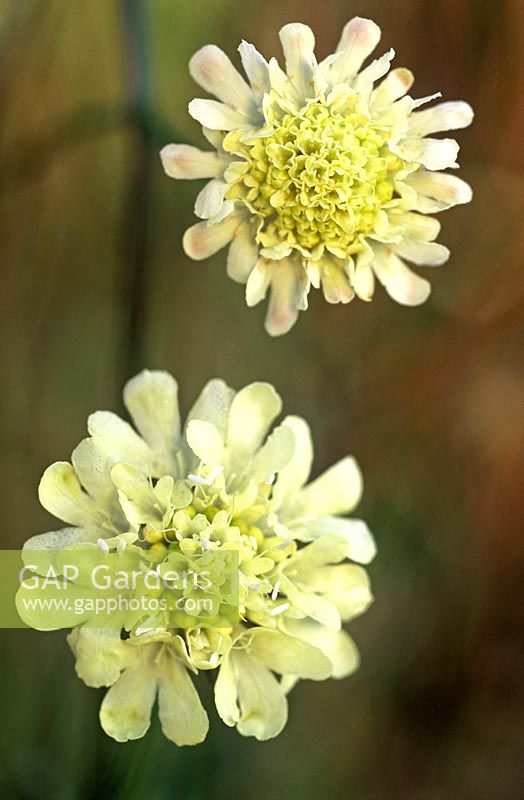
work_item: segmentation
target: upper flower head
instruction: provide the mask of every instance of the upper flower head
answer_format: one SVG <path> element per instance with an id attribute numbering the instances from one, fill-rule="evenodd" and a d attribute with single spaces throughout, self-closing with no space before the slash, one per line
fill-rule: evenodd
<path id="1" fill-rule="evenodd" d="M 467 102 L 449 102 L 418 112 L 418 108 L 438 95 L 416 101 L 407 95 L 414 77 L 407 69 L 395 69 L 388 74 L 393 50 L 360 69 L 380 40 L 380 28 L 370 20 L 354 18 L 346 25 L 335 53 L 318 64 L 314 54 L 314 36 L 309 27 L 298 23 L 285 25 L 280 32 L 286 71 L 272 58 L 268 63 L 253 45 L 244 42 L 238 47 L 248 82 L 238 73 L 226 55 L 214 45 L 205 46 L 190 59 L 191 76 L 219 100 L 195 99 L 189 105 L 190 114 L 203 125 L 204 134 L 217 152 L 204 152 L 186 145 L 167 145 L 160 154 L 167 174 L 175 178 L 211 178 L 196 200 L 195 213 L 204 220 L 186 231 L 183 243 L 188 256 L 200 260 L 229 245 L 227 272 L 234 280 L 246 284 L 247 305 L 258 304 L 272 287 L 265 327 L 272 336 L 286 333 L 295 323 L 299 310 L 306 309 L 309 286 L 322 287 L 327 302 L 349 302 L 355 294 L 366 301 L 373 297 L 375 274 L 392 298 L 405 305 L 418 305 L 428 297 L 431 285 L 408 268 L 403 259 L 419 264 L 441 265 L 449 256 L 447 248 L 434 242 L 441 226 L 428 215 L 471 200 L 471 189 L 460 178 L 439 171 L 457 165 L 458 144 L 452 139 L 427 138 L 435 132 L 466 127 L 474 115 Z"/>
<path id="2" fill-rule="evenodd" d="M 108 575 L 127 563 L 146 597 L 194 599 L 194 585 L 173 590 L 145 586 L 146 576 L 161 577 L 204 563 L 214 608 L 201 610 L 186 602 L 167 607 L 124 610 L 118 625 L 106 621 L 102 629 L 84 616 L 71 615 L 60 625 L 49 623 L 39 610 L 24 609 L 22 588 L 17 603 L 25 622 L 41 629 L 76 626 L 69 639 L 77 660 L 77 674 L 91 686 L 111 686 L 101 707 L 101 721 L 106 732 L 120 741 L 141 737 L 148 728 L 152 706 L 158 693 L 160 718 L 165 734 L 178 744 L 194 744 L 205 738 L 208 722 L 189 673 L 216 671 L 215 700 L 221 718 L 244 734 L 266 739 L 278 734 L 287 720 L 286 693 L 298 678 L 318 680 L 349 675 L 358 667 L 358 652 L 340 625 L 366 610 L 372 599 L 366 571 L 355 563 L 366 564 L 375 556 L 375 543 L 364 521 L 344 518 L 359 502 L 363 482 L 354 458 L 344 458 L 308 485 L 313 453 L 309 428 L 303 419 L 288 416 L 267 436 L 283 404 L 270 384 L 254 383 L 236 393 L 219 380 L 209 381 L 181 427 L 176 382 L 168 373 L 144 371 L 126 385 L 123 398 L 138 431 L 111 412 L 97 412 L 88 419 L 89 436 L 74 450 L 71 463 L 59 462 L 46 469 L 40 485 L 40 499 L 46 509 L 72 526 L 31 538 L 24 547 L 27 559 L 42 549 L 56 563 L 81 550 L 89 560 L 101 556 Z M 235 582 L 223 566 L 230 555 L 235 557 Z"/>

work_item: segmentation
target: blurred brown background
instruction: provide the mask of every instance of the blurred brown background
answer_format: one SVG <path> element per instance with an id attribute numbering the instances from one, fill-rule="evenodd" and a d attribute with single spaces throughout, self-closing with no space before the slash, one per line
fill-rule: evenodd
<path id="1" fill-rule="evenodd" d="M 262 745 L 224 727 L 212 710 L 210 739 L 199 748 L 180 750 L 162 738 L 156 723 L 144 741 L 118 746 L 98 729 L 97 711 L 102 693 L 85 687 L 76 677 L 63 633 L 0 632 L 1 798 L 252 798 L 256 800 L 520 800 L 524 795 L 524 546 L 524 347 L 524 2 L 520 0 L 281 0 L 274 2 L 219 0 L 0 0 L 0 151 L 1 375 L 3 548 L 18 548 L 28 536 L 57 525 L 39 506 L 35 487 L 49 462 L 67 458 L 84 433 L 87 414 L 98 407 L 120 410 L 123 380 L 144 366 L 169 369 L 179 379 L 185 409 L 208 378 L 220 375 L 237 388 L 256 378 L 272 381 L 282 394 L 287 412 L 305 415 L 315 432 L 317 471 L 350 451 L 361 462 L 367 487 L 360 510 L 376 534 L 380 552 L 371 570 L 377 602 L 352 628 L 363 655 L 360 672 L 348 681 L 299 685 L 292 695 L 290 721 L 280 738 Z M 460 133 L 462 176 L 474 186 L 474 203 L 442 214 L 442 241 L 453 249 L 448 265 L 430 272 L 434 291 L 424 308 L 403 309 L 378 290 L 374 303 L 329 307 L 317 293 L 293 332 L 273 341 L 262 332 L 263 308 L 246 309 L 242 289 L 226 278 L 224 252 L 205 263 L 191 263 L 181 250 L 182 233 L 192 222 L 197 183 L 175 183 L 163 175 L 157 151 L 169 141 L 203 144 L 198 125 L 187 116 L 187 101 L 202 94 L 187 74 L 187 60 L 203 43 L 218 43 L 238 62 L 236 47 L 244 37 L 267 55 L 280 55 L 277 33 L 283 23 L 300 20 L 314 27 L 320 57 L 334 50 L 342 25 L 353 15 L 372 16 L 383 28 L 382 50 L 395 46 L 396 64 L 414 69 L 417 97 L 441 90 L 445 99 L 467 99 L 478 113 L 473 128 Z"/>

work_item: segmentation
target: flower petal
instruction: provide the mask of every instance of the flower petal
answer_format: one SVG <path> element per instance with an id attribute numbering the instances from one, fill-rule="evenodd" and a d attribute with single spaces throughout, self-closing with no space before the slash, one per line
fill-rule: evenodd
<path id="1" fill-rule="evenodd" d="M 240 54 L 243 66 L 250 83 L 255 96 L 259 99 L 263 96 L 263 94 L 268 92 L 270 88 L 268 64 L 264 57 L 258 51 L 253 45 L 243 40 L 238 48 Z"/>
<path id="2" fill-rule="evenodd" d="M 180 438 L 180 415 L 178 401 L 178 385 L 172 376 L 164 371 L 154 371 L 144 370 L 127 382 L 123 392 L 124 402 L 138 430 L 153 450 L 161 456 L 167 472 L 176 473 L 175 454 Z"/>
<path id="3" fill-rule="evenodd" d="M 293 434 L 295 443 L 294 452 L 290 461 L 279 472 L 273 488 L 273 508 L 278 509 L 285 501 L 287 497 L 292 495 L 305 484 L 309 476 L 313 458 L 313 445 L 309 427 L 305 420 L 294 416 L 288 416 L 283 420 L 283 425 L 289 427 Z"/>
<path id="4" fill-rule="evenodd" d="M 474 116 L 473 110 L 468 103 L 461 101 L 453 101 L 440 104 L 432 108 L 427 109 L 423 111 L 413 113 L 409 119 L 409 129 L 410 133 L 422 136 L 426 136 L 436 132 L 452 130 L 464 128 L 470 125 Z"/>
<path id="5" fill-rule="evenodd" d="M 406 160 L 420 163 L 429 170 L 440 170 L 458 166 L 456 160 L 459 150 L 459 145 L 455 140 L 446 138 L 442 139 L 410 137 L 403 140 L 399 145 L 391 146 L 392 151 L 397 153 Z"/>
<path id="6" fill-rule="evenodd" d="M 259 740 L 264 741 L 277 736 L 286 724 L 287 718 L 287 701 L 279 683 L 267 667 L 260 663 L 258 659 L 246 652 L 232 650 L 231 657 L 236 675 L 237 699 L 240 710 L 240 716 L 237 726 L 239 733 L 245 736 L 253 736 Z"/>
<path id="7" fill-rule="evenodd" d="M 209 727 L 208 717 L 201 703 L 200 699 L 186 668 L 174 655 L 168 653 L 163 656 L 159 666 L 158 693 L 159 718 L 164 735 L 179 746 L 194 745 L 202 742 L 206 737 Z"/>
<path id="8" fill-rule="evenodd" d="M 52 531 L 36 535 L 29 538 L 23 545 L 23 550 L 24 562 L 30 555 L 30 551 L 32 550 L 43 551 L 41 550 L 59 551 L 71 545 L 86 543 L 94 543 L 106 533 L 102 528 L 96 527 L 68 527 L 56 531 Z"/>
<path id="9" fill-rule="evenodd" d="M 38 491 L 41 504 L 45 509 L 58 518 L 72 525 L 89 528 L 102 526 L 107 520 L 107 516 L 102 509 L 98 508 L 94 500 L 82 489 L 72 465 L 67 462 L 56 462 L 46 469 L 40 482 Z"/>
<path id="10" fill-rule="evenodd" d="M 256 242 L 253 235 L 251 224 L 247 222 L 239 227 L 230 245 L 227 260 L 227 272 L 228 276 L 238 283 L 245 284 L 258 259 L 258 250 Z"/>
<path id="11" fill-rule="evenodd" d="M 271 670 L 283 675 L 292 674 L 304 679 L 319 680 L 324 680 L 330 676 L 331 670 L 331 665 L 328 658 L 318 649 L 299 639 L 295 639 L 279 631 L 256 628 L 251 631 L 252 641 L 249 651 Z"/>
<path id="12" fill-rule="evenodd" d="M 227 245 L 232 239 L 241 221 L 241 217 L 236 214 L 232 214 L 220 222 L 215 224 L 204 222 L 197 223 L 186 231 L 183 238 L 183 247 L 186 254 L 191 258 L 195 260 L 203 260 L 213 255 Z"/>
<path id="13" fill-rule="evenodd" d="M 361 472 L 354 457 L 346 457 L 332 466 L 301 491 L 299 496 L 304 515 L 318 516 L 325 515 L 336 515 L 349 513 L 358 503 L 361 497 L 363 485 Z"/>
<path id="14" fill-rule="evenodd" d="M 372 100 L 374 107 L 383 107 L 391 104 L 405 95 L 414 83 L 414 75 L 410 70 L 403 68 L 396 68 L 390 72 L 387 76 L 373 92 Z"/>
<path id="15" fill-rule="evenodd" d="M 392 252 L 378 251 L 373 262 L 373 267 L 378 279 L 392 299 L 403 305 L 412 306 L 420 305 L 426 301 L 431 291 L 430 283 L 410 270 L 402 260 Z"/>
<path id="16" fill-rule="evenodd" d="M 264 299 L 271 281 L 275 267 L 274 262 L 261 258 L 256 263 L 248 277 L 246 287 L 246 302 L 249 307 L 255 306 Z"/>
<path id="17" fill-rule="evenodd" d="M 194 54 L 190 60 L 189 65 L 190 74 L 197 83 L 208 92 L 216 96 L 220 101 L 248 114 L 253 110 L 253 95 L 249 86 L 233 65 L 229 58 L 221 49 L 214 45 L 208 45 L 203 47 Z"/>
<path id="18" fill-rule="evenodd" d="M 156 667 L 152 662 L 149 651 L 132 666 L 124 671 L 105 696 L 100 709 L 100 721 L 103 729 L 106 733 L 117 741 L 122 742 L 141 738 L 146 732 L 150 726 L 150 719 L 152 707 L 156 697 L 158 676 Z"/>
<path id="19" fill-rule="evenodd" d="M 289 427 L 282 425 L 274 430 L 263 445 L 258 451 L 251 462 L 249 469 L 249 475 L 250 479 L 256 482 L 263 482 L 267 480 L 269 476 L 279 472 L 284 467 L 288 464 L 293 456 L 295 447 L 295 440 L 292 432 Z"/>
<path id="20" fill-rule="evenodd" d="M 297 87 L 302 98 L 310 97 L 314 92 L 314 73 L 316 65 L 316 60 L 314 55 L 315 39 L 313 32 L 308 26 L 300 23 L 290 23 L 281 28 L 279 34 L 284 53 L 287 74 Z"/>
<path id="21" fill-rule="evenodd" d="M 223 174 L 225 163 L 219 155 L 213 152 L 206 152 L 192 146 L 181 144 L 171 144 L 164 147 L 160 152 L 163 168 L 167 175 L 176 179 L 186 179 L 219 178 Z"/>
<path id="22" fill-rule="evenodd" d="M 287 333 L 293 326 L 297 319 L 299 310 L 307 306 L 307 293 L 309 286 L 306 272 L 303 267 L 283 258 L 273 272 L 271 287 L 271 295 L 266 316 L 265 325 L 266 331 L 272 336 L 278 336 Z"/>
<path id="23" fill-rule="evenodd" d="M 237 393 L 231 405 L 226 442 L 232 461 L 241 461 L 250 456 L 259 449 L 271 425 L 280 412 L 282 407 L 281 398 L 270 384 L 258 382 L 247 386 Z"/>
<path id="24" fill-rule="evenodd" d="M 350 285 L 346 273 L 337 265 L 328 262 L 324 264 L 322 271 L 322 287 L 324 296 L 327 302 L 335 304 L 340 302 L 345 304 L 351 301 L 354 296 L 354 292 Z"/>
<path id="25" fill-rule="evenodd" d="M 290 634 L 308 642 L 322 651 L 330 661 L 332 666 L 331 677 L 337 679 L 346 678 L 358 669 L 360 662 L 359 654 L 353 639 L 344 631 L 334 631 L 319 624 L 312 620 L 299 620 L 287 619 L 285 625 L 286 629 Z"/>
<path id="26" fill-rule="evenodd" d="M 365 18 L 355 17 L 347 23 L 343 30 L 342 35 L 336 50 L 338 56 L 333 62 L 330 69 L 332 83 L 349 82 L 358 72 L 364 61 L 377 46 L 381 36 L 381 30 L 373 21 Z"/>
<path id="27" fill-rule="evenodd" d="M 68 636 L 68 642 L 76 658 L 76 671 L 79 678 L 88 686 L 93 687 L 110 686 L 116 682 L 124 668 L 132 663 L 137 654 L 134 648 L 127 647 L 121 639 L 119 630 L 94 628 L 83 626 L 72 631 Z"/>
<path id="28" fill-rule="evenodd" d="M 470 202 L 472 198 L 472 191 L 470 186 L 466 182 L 454 175 L 446 173 L 436 172 L 430 172 L 423 170 L 418 170 L 406 178 L 406 183 L 417 191 L 418 194 L 424 197 L 435 199 L 438 205 L 436 210 L 442 210 L 458 204 L 462 204 Z"/>
<path id="29" fill-rule="evenodd" d="M 207 383 L 192 407 L 188 415 L 186 425 L 192 420 L 202 420 L 212 424 L 225 436 L 227 429 L 231 404 L 235 395 L 235 391 L 229 387 L 225 382 L 220 379 L 213 379 Z"/>
<path id="30" fill-rule="evenodd" d="M 186 434 L 188 443 L 192 451 L 197 455 L 201 462 L 209 466 L 213 466 L 223 464 L 224 460 L 224 444 L 223 437 L 212 423 L 201 420 L 193 420 L 188 423 Z"/>
<path id="31" fill-rule="evenodd" d="M 434 218 L 423 215 L 410 212 L 405 212 L 394 217 L 395 222 L 403 227 L 405 235 L 409 238 L 427 241 L 433 241 L 439 234 L 441 227 L 440 222 Z"/>
<path id="32" fill-rule="evenodd" d="M 329 534 L 341 537 L 347 542 L 347 557 L 359 563 L 366 564 L 370 563 L 376 554 L 376 545 L 372 534 L 364 521 L 357 519 L 348 519 L 327 515 L 314 518 L 301 523 L 298 527 L 293 527 L 293 535 L 301 541 L 312 541 L 318 538 Z"/>
<path id="33" fill-rule="evenodd" d="M 228 188 L 228 184 L 221 180 L 213 179 L 207 183 L 199 193 L 196 200 L 194 210 L 196 215 L 203 219 L 209 219 L 219 213 L 224 202 L 225 194 Z"/>
<path id="34" fill-rule="evenodd" d="M 190 115 L 202 125 L 212 130 L 227 131 L 238 129 L 249 129 L 252 124 L 250 117 L 242 112 L 220 102 L 206 99 L 196 98 L 189 103 L 188 108 Z"/>
<path id="35" fill-rule="evenodd" d="M 356 77 L 353 83 L 353 88 L 359 92 L 364 92 L 378 80 L 388 72 L 390 67 L 390 63 L 393 59 L 395 55 L 395 51 L 391 48 L 387 53 L 375 60 Z"/>
<path id="36" fill-rule="evenodd" d="M 428 242 L 405 238 L 394 246 L 395 253 L 401 257 L 418 265 L 440 266 L 448 260 L 450 255 L 449 249 L 443 245 L 433 242 Z"/>

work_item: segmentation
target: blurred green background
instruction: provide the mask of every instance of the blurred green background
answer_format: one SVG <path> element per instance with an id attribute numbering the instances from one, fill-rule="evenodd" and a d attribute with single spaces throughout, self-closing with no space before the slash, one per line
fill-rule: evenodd
<path id="1" fill-rule="evenodd" d="M 512 0 L 284 0 L 265 2 L 246 0 L 0 0 L 0 222 L 1 304 L 2 548 L 18 548 L 28 536 L 57 526 L 38 504 L 36 486 L 46 465 L 67 457 L 84 434 L 87 414 L 100 407 L 120 411 L 123 380 L 144 366 L 170 369 L 179 381 L 185 410 L 206 380 L 219 375 L 237 388 L 255 379 L 271 380 L 282 394 L 286 411 L 309 419 L 316 440 L 316 472 L 349 452 L 357 455 L 367 484 L 360 510 L 376 534 L 380 554 L 370 568 L 377 602 L 351 628 L 363 654 L 361 670 L 349 681 L 300 684 L 292 694 L 290 720 L 282 736 L 266 744 L 244 739 L 217 720 L 206 681 L 199 681 L 211 715 L 211 732 L 204 746 L 182 750 L 162 738 L 156 719 L 144 740 L 120 746 L 101 733 L 96 715 L 103 692 L 87 688 L 76 678 L 64 633 L 0 632 L 1 798 L 114 798 L 132 800 L 251 798 L 255 800 L 520 800 L 524 795 L 524 547 L 524 414 L 524 1 Z M 317 292 L 293 332 L 275 341 L 263 334 L 263 308 L 246 309 L 242 289 L 226 278 L 224 252 L 205 263 L 193 263 L 182 253 L 181 234 L 192 223 L 197 184 L 171 181 L 162 173 L 157 151 L 169 141 L 203 144 L 197 124 L 187 115 L 187 101 L 202 94 L 187 75 L 188 58 L 209 41 L 220 45 L 238 62 L 236 47 L 243 37 L 268 55 L 280 55 L 277 33 L 283 23 L 300 20 L 314 27 L 320 57 L 334 50 L 342 25 L 353 15 L 371 16 L 383 27 L 383 50 L 395 46 L 396 62 L 415 70 L 417 97 L 441 90 L 446 99 L 467 99 L 478 112 L 472 129 L 460 133 L 462 175 L 475 187 L 474 203 L 442 214 L 442 241 L 453 249 L 449 264 L 431 272 L 434 293 L 422 309 L 397 307 L 380 289 L 373 303 L 329 307 Z"/>

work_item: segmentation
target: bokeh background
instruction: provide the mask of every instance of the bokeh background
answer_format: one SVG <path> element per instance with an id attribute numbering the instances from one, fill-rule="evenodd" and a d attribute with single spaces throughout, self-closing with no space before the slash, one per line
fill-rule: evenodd
<path id="1" fill-rule="evenodd" d="M 201 684 L 212 719 L 209 739 L 198 748 L 178 749 L 162 737 L 156 719 L 144 740 L 122 746 L 105 737 L 96 717 L 103 692 L 87 688 L 76 677 L 63 632 L 0 631 L 1 798 L 113 798 L 131 800 L 251 798 L 258 800 L 520 800 L 524 795 L 524 489 L 524 2 L 518 0 L 294 0 L 0 0 L 0 364 L 2 548 L 18 548 L 27 537 L 57 524 L 39 507 L 35 487 L 49 462 L 66 458 L 84 434 L 87 414 L 98 407 L 120 411 L 123 381 L 144 366 L 169 369 L 179 379 L 185 409 L 208 378 L 219 375 L 237 388 L 257 378 L 272 381 L 283 395 L 286 411 L 307 417 L 316 436 L 316 472 L 350 451 L 363 467 L 367 489 L 360 510 L 376 534 L 380 553 L 370 568 L 377 602 L 351 629 L 363 653 L 361 670 L 348 681 L 300 684 L 292 694 L 290 722 L 278 739 L 262 744 L 241 737 L 218 721 L 205 680 Z M 191 263 L 181 250 L 182 231 L 192 223 L 197 184 L 171 181 L 162 173 L 157 151 L 169 141 L 203 144 L 198 127 L 187 114 L 187 101 L 201 93 L 188 76 L 187 59 L 201 45 L 214 41 L 234 57 L 241 38 L 254 42 L 266 55 L 280 54 L 277 31 L 284 22 L 303 20 L 315 29 L 320 57 L 333 50 L 342 25 L 353 15 L 371 16 L 383 27 L 383 48 L 396 47 L 396 62 L 414 69 L 418 97 L 441 90 L 447 99 L 468 99 L 478 112 L 474 126 L 460 134 L 462 175 L 475 187 L 474 203 L 442 214 L 442 241 L 453 249 L 449 264 L 431 272 L 434 293 L 422 309 L 397 307 L 380 289 L 373 303 L 329 307 L 317 293 L 289 336 L 272 341 L 262 332 L 263 308 L 246 309 L 242 289 L 226 278 L 224 252 L 205 263 Z"/>

